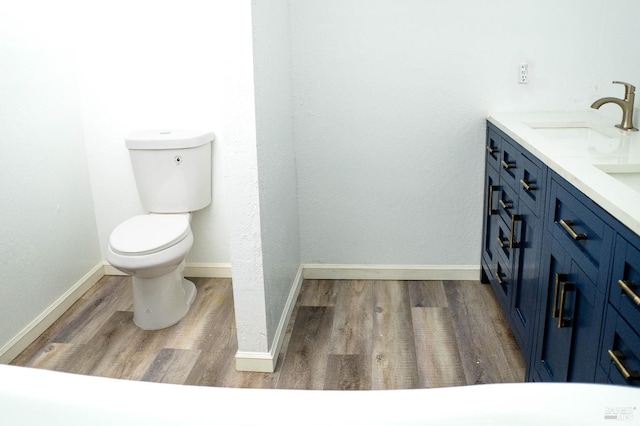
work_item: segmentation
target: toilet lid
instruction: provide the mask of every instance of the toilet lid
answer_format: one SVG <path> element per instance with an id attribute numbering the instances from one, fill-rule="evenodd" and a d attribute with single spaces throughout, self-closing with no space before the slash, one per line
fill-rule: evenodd
<path id="1" fill-rule="evenodd" d="M 116 252 L 122 254 L 137 255 L 141 255 L 154 253 L 176 244 L 185 238 L 189 233 L 190 229 L 187 215 L 160 214 L 151 214 L 149 215 L 141 215 L 133 217 L 120 224 L 111 234 L 109 243 L 111 248 Z"/>

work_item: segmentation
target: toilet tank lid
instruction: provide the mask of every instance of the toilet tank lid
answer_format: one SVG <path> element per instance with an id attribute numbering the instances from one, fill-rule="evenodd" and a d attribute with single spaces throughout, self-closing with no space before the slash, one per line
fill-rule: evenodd
<path id="1" fill-rule="evenodd" d="M 197 147 L 212 142 L 215 138 L 214 133 L 205 131 L 181 129 L 167 129 L 163 130 L 140 130 L 132 132 L 125 137 L 126 146 L 128 149 L 151 150 L 156 150 Z"/>

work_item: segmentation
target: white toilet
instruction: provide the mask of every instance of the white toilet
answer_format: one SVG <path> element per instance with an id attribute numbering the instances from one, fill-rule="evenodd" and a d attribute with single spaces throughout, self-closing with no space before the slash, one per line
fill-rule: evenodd
<path id="1" fill-rule="evenodd" d="M 138 191 L 143 207 L 149 214 L 135 216 L 118 225 L 110 236 L 106 257 L 112 266 L 132 276 L 134 301 L 134 323 L 144 330 L 157 330 L 176 324 L 186 315 L 196 295 L 195 285 L 183 277 L 185 259 L 193 244 L 193 236 L 190 226 L 191 212 L 202 209 L 211 203 L 211 145 L 215 137 L 213 133 L 187 130 L 171 130 L 167 131 L 136 131 L 125 138 L 129 151 Z"/>

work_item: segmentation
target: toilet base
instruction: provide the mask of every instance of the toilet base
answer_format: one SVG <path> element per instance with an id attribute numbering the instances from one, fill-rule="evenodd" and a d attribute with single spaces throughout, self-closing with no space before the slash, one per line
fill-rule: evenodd
<path id="1" fill-rule="evenodd" d="M 146 330 L 156 330 L 172 326 L 179 322 L 188 312 L 195 298 L 197 291 L 194 283 L 183 277 L 184 261 L 176 269 L 164 275 L 153 278 L 140 278 L 133 275 L 134 315 L 133 321 L 140 328 Z"/>

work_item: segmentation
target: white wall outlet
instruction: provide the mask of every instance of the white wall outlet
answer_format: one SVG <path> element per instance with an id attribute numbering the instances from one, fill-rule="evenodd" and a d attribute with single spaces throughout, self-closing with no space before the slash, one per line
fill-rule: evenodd
<path id="1" fill-rule="evenodd" d="M 519 64 L 518 75 L 518 83 L 521 84 L 528 84 L 529 75 L 528 68 L 528 63 L 521 63 Z"/>

